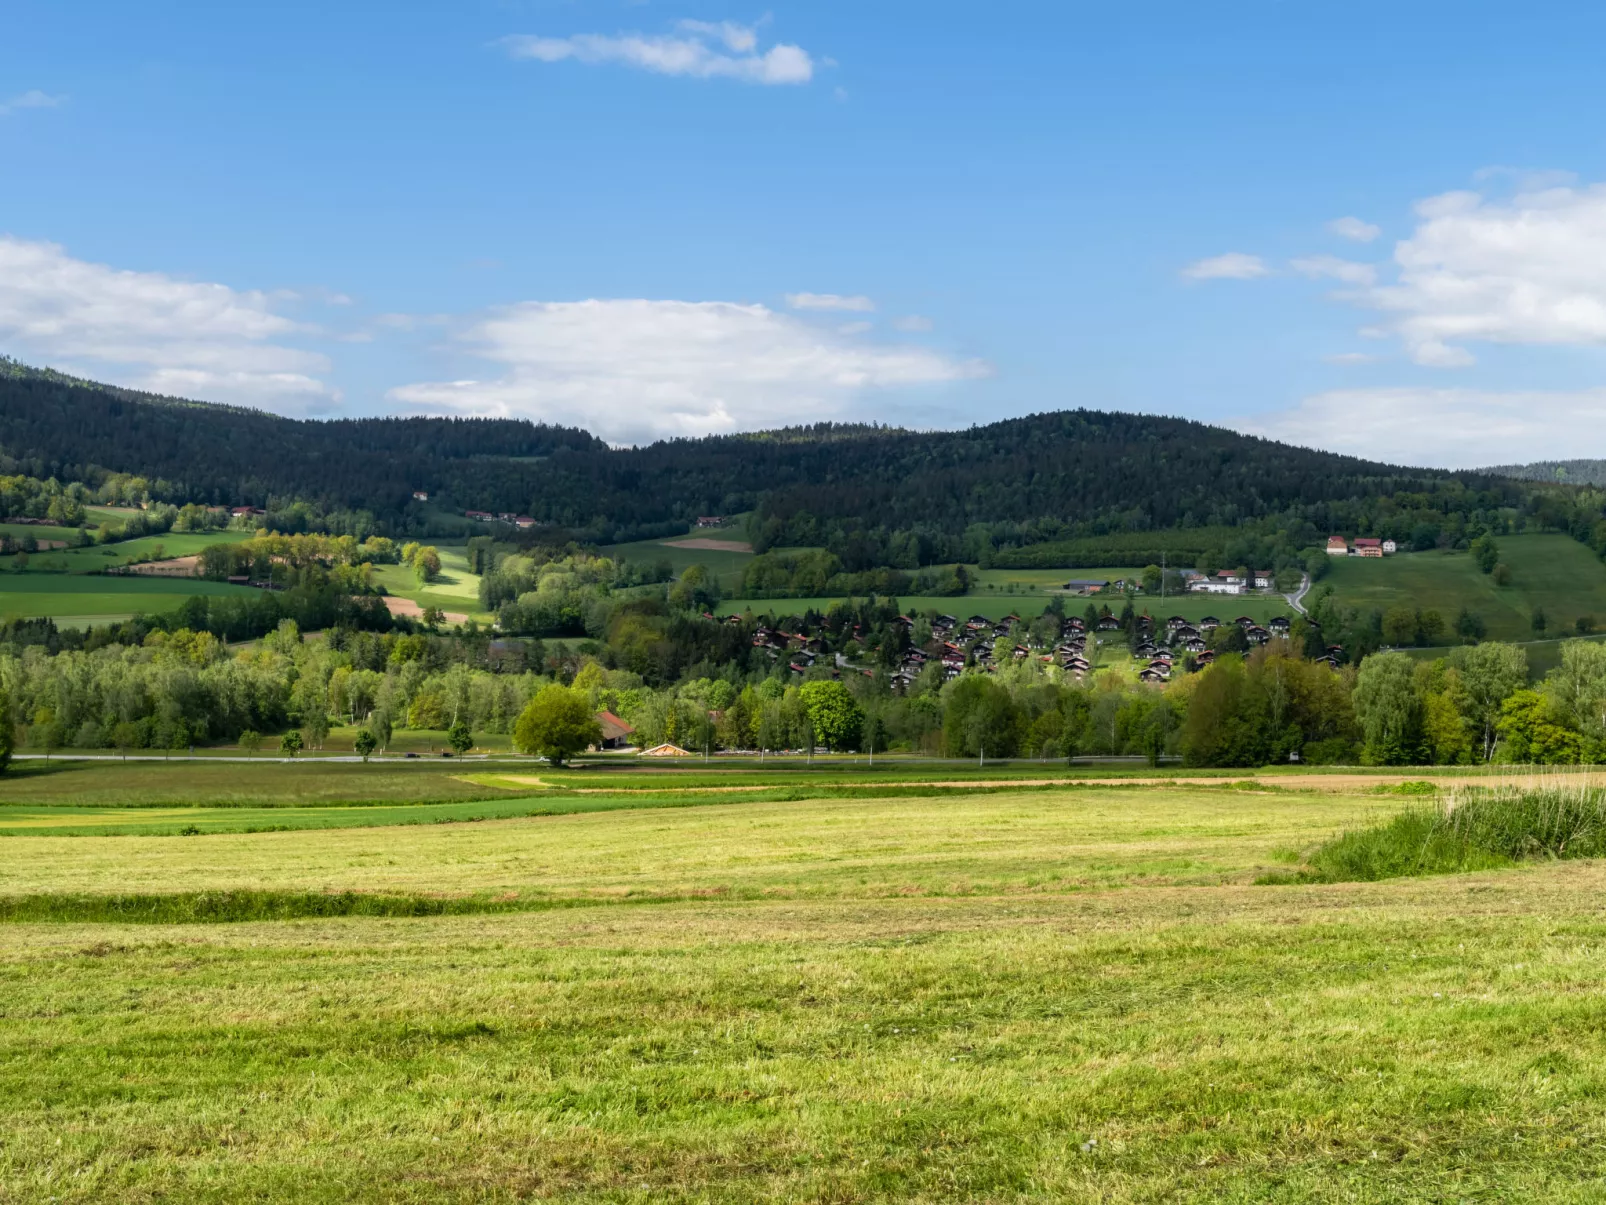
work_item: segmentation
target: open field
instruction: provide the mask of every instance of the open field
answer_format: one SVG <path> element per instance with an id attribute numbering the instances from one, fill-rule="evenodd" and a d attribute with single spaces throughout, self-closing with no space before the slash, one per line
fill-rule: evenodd
<path id="1" fill-rule="evenodd" d="M 194 579 L 138 577 L 96 577 L 24 573 L 20 574 L 0 574 L 0 618 L 48 616 L 67 627 L 125 618 L 137 612 L 152 613 L 173 609 L 190 595 L 246 594 L 250 588 Z"/>
<path id="2" fill-rule="evenodd" d="M 424 585 L 420 584 L 412 570 L 402 565 L 379 565 L 374 567 L 374 581 L 385 588 L 388 594 L 414 603 L 420 609 L 432 606 L 456 616 L 472 617 L 481 622 L 489 621 L 493 617 L 481 610 L 479 603 L 479 575 L 470 572 L 465 546 L 437 545 L 442 564 L 442 575 L 437 581 Z"/>
<path id="3" fill-rule="evenodd" d="M 0 838 L 0 903 L 162 898 L 195 910 L 373 899 L 470 913 L 191 924 L 0 923 L 0 1101 L 9 1121 L 0 1157 L 0 1200 L 373 1201 L 764 1201 L 1591 1200 L 1606 1166 L 1606 1034 L 1597 987 L 1606 967 L 1598 907 L 1606 866 L 1580 861 L 1463 876 L 1304 887 L 1253 887 L 1253 878 L 1384 809 L 1356 790 L 1254 792 L 1169 785 L 870 799 L 809 799 L 424 824 L 474 803 L 372 809 L 402 827 L 210 833 L 218 814 L 188 809 L 200 836 L 92 836 L 90 809 L 56 809 Z M 354 767 L 379 782 L 397 770 Z M 342 809 L 307 808 L 309 824 Z"/>
<path id="4" fill-rule="evenodd" d="M 157 552 L 168 558 L 191 556 L 214 544 L 239 542 L 249 538 L 251 533 L 232 531 L 203 533 L 169 533 L 110 544 L 52 550 L 47 553 L 30 554 L 28 574 L 52 575 L 62 573 L 74 575 L 97 574 L 108 569 L 154 557 Z M 63 529 L 35 527 L 30 529 L 38 538 L 44 538 L 43 533 L 59 532 Z M 10 567 L 10 558 L 0 558 L 0 567 Z"/>
<path id="5" fill-rule="evenodd" d="M 727 528 L 710 530 L 664 540 L 649 540 L 605 546 L 601 550 L 602 554 L 626 562 L 649 565 L 667 561 L 677 575 L 692 565 L 701 564 L 714 574 L 723 592 L 732 593 L 739 591 L 744 567 L 754 558 L 751 552 L 685 546 L 684 542 L 701 538 L 723 542 L 739 542 L 745 538 L 744 530 L 740 525 Z"/>
<path id="6" fill-rule="evenodd" d="M 1493 640 L 1528 640 L 1535 635 L 1530 621 L 1535 607 L 1544 608 L 1552 634 L 1570 633 L 1578 616 L 1593 615 L 1606 625 L 1606 567 L 1587 547 L 1561 534 L 1501 537 L 1498 542 L 1501 558 L 1512 569 L 1512 585 L 1502 588 L 1477 569 L 1469 553 L 1404 553 L 1382 559 L 1334 558 L 1330 572 L 1316 587 L 1312 594 L 1331 584 L 1339 601 L 1345 605 L 1384 610 L 1396 605 L 1438 610 L 1450 626 L 1463 606 L 1481 615 Z"/>

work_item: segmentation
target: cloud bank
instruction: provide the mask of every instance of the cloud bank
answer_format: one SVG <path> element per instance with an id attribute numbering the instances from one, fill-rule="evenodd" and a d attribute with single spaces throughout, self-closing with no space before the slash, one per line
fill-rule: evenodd
<path id="1" fill-rule="evenodd" d="M 507 416 L 582 426 L 615 443 L 640 443 L 662 438 L 748 430 L 850 415 L 856 401 L 870 392 L 934 385 L 989 375 L 990 368 L 978 360 L 959 360 L 925 348 L 868 342 L 759 305 L 669 300 L 591 300 L 575 302 L 528 302 L 489 313 L 459 329 L 455 340 L 462 349 L 501 368 L 495 378 L 416 383 L 391 390 L 390 399 L 433 412 Z"/>
<path id="2" fill-rule="evenodd" d="M 814 60 L 798 45 L 782 43 L 760 52 L 756 28 L 724 22 L 681 21 L 676 27 L 676 33 L 667 35 L 620 34 L 616 35 L 583 34 L 566 37 L 511 35 L 501 41 L 513 57 L 549 63 L 570 60 L 589 65 L 617 64 L 664 75 L 703 79 L 725 78 L 758 85 L 796 85 L 809 83 L 814 74 Z"/>
<path id="3" fill-rule="evenodd" d="M 1291 409 L 1255 416 L 1232 424 L 1247 432 L 1285 442 L 1384 461 L 1447 468 L 1465 468 L 1548 459 L 1606 455 L 1606 388 L 1565 391 L 1489 391 L 1453 388 L 1390 387 L 1331 391 L 1308 397 Z"/>
<path id="4" fill-rule="evenodd" d="M 1246 280 L 1269 276 L 1269 270 L 1260 257 L 1242 253 L 1233 252 L 1196 261 L 1181 271 L 1183 277 L 1194 280 L 1229 279 Z"/>
<path id="5" fill-rule="evenodd" d="M 139 389 L 284 409 L 320 408 L 339 396 L 318 375 L 329 371 L 327 358 L 284 343 L 306 329 L 274 308 L 291 300 L 287 295 L 236 290 L 221 284 L 187 281 L 160 273 L 126 271 L 73 258 L 59 245 L 0 236 L 0 339 L 18 356 L 76 370 Z"/>

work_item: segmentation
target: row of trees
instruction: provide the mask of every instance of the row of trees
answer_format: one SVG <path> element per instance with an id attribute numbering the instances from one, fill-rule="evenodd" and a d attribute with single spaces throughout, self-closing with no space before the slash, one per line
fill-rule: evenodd
<path id="1" fill-rule="evenodd" d="M 1212 666 L 1156 689 L 1109 671 L 1077 683 L 1035 658 L 947 680 L 935 665 L 904 694 L 892 691 L 884 671 L 796 674 L 703 659 L 672 683 L 656 685 L 617 663 L 619 649 L 600 641 L 569 653 L 472 632 L 450 636 L 333 628 L 322 641 L 303 641 L 296 623 L 285 620 L 260 644 L 234 651 L 208 629 L 146 630 L 137 642 L 53 649 L 46 643 L 0 645 L 0 678 L 23 740 L 34 747 L 176 747 L 294 729 L 309 748 L 322 745 L 333 725 L 359 729 L 384 748 L 396 729 L 509 733 L 520 746 L 561 756 L 577 732 L 594 742 L 589 717 L 606 708 L 634 725 L 641 744 L 671 741 L 689 748 L 903 750 L 960 757 L 1178 756 L 1199 766 L 1248 766 L 1288 761 L 1379 764 L 1606 761 L 1606 646 L 1569 641 L 1556 671 L 1532 685 L 1521 647 L 1490 643 L 1459 648 L 1435 662 L 1384 652 L 1337 671 L 1299 655 L 1288 641 L 1275 641 L 1246 655 L 1223 653 Z M 509 645 L 521 645 L 522 658 L 510 661 Z"/>

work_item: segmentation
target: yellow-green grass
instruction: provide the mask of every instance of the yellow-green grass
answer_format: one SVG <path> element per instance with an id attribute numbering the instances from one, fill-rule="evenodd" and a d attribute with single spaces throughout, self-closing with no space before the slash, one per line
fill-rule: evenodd
<path id="1" fill-rule="evenodd" d="M 1248 877 L 1367 814 L 1360 797 L 1162 791 L 977 796 L 853 807 L 838 801 L 584 815 L 402 829 L 168 837 L 0 839 L 5 893 L 231 889 L 518 893 L 592 905 L 528 913 L 210 925 L 0 924 L 1 1200 L 370 1201 L 1290 1201 L 1595 1200 L 1606 1165 L 1606 1036 L 1598 987 L 1606 966 L 1598 908 L 1606 867 L 1578 862 L 1453 878 L 1305 887 L 1249 887 Z"/>
<path id="2" fill-rule="evenodd" d="M 1316 589 L 1331 583 L 1339 602 L 1359 608 L 1385 610 L 1396 605 L 1438 610 L 1449 626 L 1464 606 L 1482 616 L 1492 640 L 1523 640 L 1535 636 L 1530 620 L 1536 607 L 1545 610 L 1551 634 L 1572 630 L 1578 616 L 1593 615 L 1606 624 L 1606 567 L 1587 547 L 1561 534 L 1500 537 L 1498 541 L 1501 559 L 1512 568 L 1511 586 L 1495 586 L 1492 576 L 1480 573 L 1469 553 L 1403 553 L 1383 558 L 1334 558 L 1330 571 Z"/>
<path id="3" fill-rule="evenodd" d="M 127 760 L 105 750 L 94 761 L 65 758 L 18 760 L 0 780 L 0 805 L 32 808 L 62 806 L 133 807 L 280 807 L 466 801 L 507 797 L 509 791 L 478 784 L 463 777 L 472 761 L 381 758 L 368 763 L 320 762 L 312 756 L 282 762 L 264 751 L 259 762 L 206 759 L 167 760 L 149 750 Z"/>
<path id="4" fill-rule="evenodd" d="M 1378 797 L 1335 793 L 1086 788 L 1062 791 L 1005 791 L 986 794 L 752 802 L 668 810 L 648 809 L 400 830 L 366 828 L 302 834 L 219 835 L 203 842 L 40 837 L 0 844 L 0 895 L 52 891 L 180 891 L 282 888 L 498 895 L 509 892 L 549 901 L 711 897 L 859 898 L 1057 893 L 1119 883 L 1154 882 L 1201 884 L 1244 881 L 1279 864 L 1279 851 L 1299 850 L 1379 810 Z"/>

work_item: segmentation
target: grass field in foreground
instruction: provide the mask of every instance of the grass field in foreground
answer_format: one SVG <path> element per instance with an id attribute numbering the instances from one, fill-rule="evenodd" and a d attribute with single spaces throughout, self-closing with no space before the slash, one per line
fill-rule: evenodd
<path id="1" fill-rule="evenodd" d="M 1372 814 L 1376 798 L 1164 789 L 635 811 L 410 828 L 213 836 L 0 838 L 0 892 L 358 891 L 536 897 L 592 906 L 485 915 L 168 925 L 0 924 L 1 1200 L 368 1201 L 1294 1201 L 1595 1200 L 1606 1165 L 1606 1007 L 1597 988 L 1606 969 L 1605 865 L 1566 863 L 1452 878 L 1304 887 L 1248 887 L 1249 876 Z"/>

